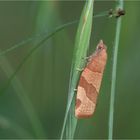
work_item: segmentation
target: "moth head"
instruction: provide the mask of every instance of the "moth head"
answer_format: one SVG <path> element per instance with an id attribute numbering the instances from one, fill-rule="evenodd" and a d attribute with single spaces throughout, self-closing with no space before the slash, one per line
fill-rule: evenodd
<path id="1" fill-rule="evenodd" d="M 101 39 L 97 46 L 96 51 L 96 56 L 100 56 L 102 59 L 106 59 L 107 57 L 106 49 L 107 49 L 105 44 L 104 44 L 102 40 Z"/>
<path id="2" fill-rule="evenodd" d="M 100 41 L 97 46 L 96 50 L 97 52 L 101 52 L 102 50 L 106 50 L 106 47 L 104 43 L 103 44 L 103 40 L 100 40 Z"/>

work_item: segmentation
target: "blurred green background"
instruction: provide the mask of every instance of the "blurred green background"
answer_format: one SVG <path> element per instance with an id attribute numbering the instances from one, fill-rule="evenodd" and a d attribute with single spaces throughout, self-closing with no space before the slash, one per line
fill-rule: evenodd
<path id="1" fill-rule="evenodd" d="M 0 138 L 59 138 L 61 132 L 65 111 L 67 100 L 67 96 L 71 63 L 72 59 L 75 38 L 77 27 L 77 23 L 61 31 L 44 43 L 42 47 L 37 50 L 24 64 L 22 68 L 18 72 L 10 84 L 5 92 L 1 90 L 0 91 Z M 114 120 L 114 138 L 119 139 L 130 138 L 128 139 L 140 138 L 140 57 L 140 39 L 139 41 L 140 33 L 140 1 L 125 1 L 124 4 L 126 14 L 123 18 L 121 32 L 118 57 L 117 78 Z M 53 31 L 57 27 L 63 24 L 80 18 L 81 12 L 85 3 L 84 1 L 20 1 L 22 2 L 14 1 L 0 1 L 0 51 L 4 50 L 11 47 L 16 44 L 33 36 L 36 34 L 44 32 L 49 33 Z M 108 123 L 109 105 L 111 81 L 112 61 L 113 46 L 115 34 L 116 19 L 114 18 L 102 17 L 93 19 L 93 28 L 91 37 L 89 55 L 93 52 L 99 40 L 102 38 L 107 46 L 108 56 L 107 66 L 105 71 L 96 111 L 95 115 L 90 119 L 79 120 L 75 134 L 75 138 L 93 139 L 96 138 L 104 139 L 108 137 Z M 9 78 L 15 71 L 18 66 L 26 55 L 31 49 L 41 38 L 40 37 L 35 39 L 31 42 L 0 57 L 0 90 L 3 89 Z M 95 1 L 94 10 L 95 15 L 115 7 L 115 1 Z"/>

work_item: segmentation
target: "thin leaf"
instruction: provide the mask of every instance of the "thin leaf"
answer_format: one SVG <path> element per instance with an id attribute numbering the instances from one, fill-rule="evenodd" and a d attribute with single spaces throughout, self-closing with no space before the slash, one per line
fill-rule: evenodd
<path id="1" fill-rule="evenodd" d="M 65 116 L 62 130 L 61 135 L 61 139 L 63 138 L 65 129 L 67 125 L 67 132 L 66 139 L 71 139 L 74 137 L 74 133 L 76 128 L 77 120 L 78 119 L 74 118 L 74 106 L 73 98 L 75 93 L 74 90 L 76 87 L 78 79 L 79 79 L 80 73 L 77 69 L 81 69 L 84 67 L 85 63 L 84 59 L 82 58 L 85 58 L 87 54 L 88 46 L 89 48 L 89 43 L 91 32 L 92 23 L 93 7 L 93 0 L 87 0 L 85 4 L 84 9 L 83 9 L 79 24 L 76 36 L 75 45 L 74 54 L 72 62 L 71 72 L 70 79 L 68 97 L 68 101 Z M 72 104 L 73 101 L 73 106 Z M 68 123 L 67 121 L 68 119 Z"/>

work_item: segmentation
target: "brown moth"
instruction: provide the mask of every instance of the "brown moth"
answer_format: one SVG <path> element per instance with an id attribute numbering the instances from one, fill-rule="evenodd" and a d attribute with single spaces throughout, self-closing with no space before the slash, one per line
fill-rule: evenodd
<path id="1" fill-rule="evenodd" d="M 106 47 L 103 42 L 102 39 L 97 46 L 96 51 L 89 57 L 89 61 L 84 69 L 81 74 L 77 90 L 77 94 L 75 110 L 75 116 L 78 118 L 87 118 L 92 116 L 95 110 L 97 100 L 97 96 L 98 96 L 102 79 L 104 70 L 106 64 L 107 58 Z"/>

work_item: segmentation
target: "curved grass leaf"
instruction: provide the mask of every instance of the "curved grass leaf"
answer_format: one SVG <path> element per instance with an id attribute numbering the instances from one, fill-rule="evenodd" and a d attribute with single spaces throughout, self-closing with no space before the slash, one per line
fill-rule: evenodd
<path id="1" fill-rule="evenodd" d="M 70 26 L 75 24 L 79 22 L 79 20 L 75 20 L 70 22 L 69 22 L 59 26 L 60 27 L 58 27 L 53 31 L 49 34 L 48 35 L 48 31 L 34 35 L 33 37 L 30 37 L 18 43 L 7 49 L 2 51 L 1 49 L 0 54 L 0 56 L 6 55 L 6 54 L 11 52 L 21 47 L 22 47 L 27 44 L 33 41 L 38 40 L 39 42 L 43 39 L 42 38 L 49 36 L 51 33 L 52 35 L 54 31 L 54 33 L 59 31 L 56 30 L 62 31 L 61 30 L 63 29 Z M 103 12 L 93 16 L 94 18 L 105 17 L 103 16 L 108 16 L 108 11 L 105 11 Z"/>

